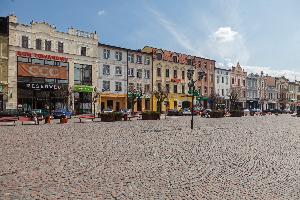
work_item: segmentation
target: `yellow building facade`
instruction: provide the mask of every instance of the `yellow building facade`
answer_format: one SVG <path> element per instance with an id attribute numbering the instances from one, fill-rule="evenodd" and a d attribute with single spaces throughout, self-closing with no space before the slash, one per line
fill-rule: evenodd
<path id="1" fill-rule="evenodd" d="M 164 112 L 168 109 L 180 109 L 184 108 L 191 107 L 192 97 L 188 93 L 188 86 L 187 69 L 194 69 L 192 63 L 193 57 L 178 53 L 165 50 L 148 47 L 144 47 L 142 51 L 153 54 L 153 91 L 165 90 L 168 94 L 168 98 L 162 103 L 161 107 L 161 111 Z M 154 96 L 152 102 L 153 112 L 158 110 L 157 100 Z"/>

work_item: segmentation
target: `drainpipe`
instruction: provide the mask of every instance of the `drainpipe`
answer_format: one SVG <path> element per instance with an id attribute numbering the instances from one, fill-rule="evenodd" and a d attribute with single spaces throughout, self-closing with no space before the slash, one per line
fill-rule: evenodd
<path id="1" fill-rule="evenodd" d="M 127 83 L 126 84 L 127 88 L 126 91 L 127 89 L 126 101 L 127 102 L 125 102 L 127 106 L 126 106 L 128 110 L 128 84 L 129 86 L 128 81 L 129 80 L 128 73 L 128 49 L 126 50 L 127 54 L 126 56 L 127 56 L 126 62 L 127 60 L 126 69 L 126 73 Z"/>

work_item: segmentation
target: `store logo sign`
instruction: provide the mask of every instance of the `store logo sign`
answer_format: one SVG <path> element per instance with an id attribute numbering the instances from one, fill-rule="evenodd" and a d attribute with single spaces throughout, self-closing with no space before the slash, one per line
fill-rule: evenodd
<path id="1" fill-rule="evenodd" d="M 60 90 L 62 88 L 61 85 L 56 84 L 52 84 L 38 83 L 25 83 L 25 87 L 26 89 L 39 90 Z"/>

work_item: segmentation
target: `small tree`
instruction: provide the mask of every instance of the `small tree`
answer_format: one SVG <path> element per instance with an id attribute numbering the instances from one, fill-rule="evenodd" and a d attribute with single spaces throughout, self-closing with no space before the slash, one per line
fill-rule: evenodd
<path id="1" fill-rule="evenodd" d="M 229 95 L 230 105 L 230 110 L 239 110 L 238 101 L 241 94 L 241 89 L 239 88 L 232 88 Z"/>
<path id="2" fill-rule="evenodd" d="M 217 109 L 217 105 L 224 103 L 224 99 L 219 95 L 215 93 L 212 93 L 209 98 L 210 98 L 211 102 L 211 108 L 212 110 L 216 110 Z"/>
<path id="3" fill-rule="evenodd" d="M 142 95 L 142 91 L 140 90 L 135 89 L 134 86 L 130 86 L 129 89 L 128 95 L 129 94 L 130 96 L 129 97 L 130 107 L 128 108 L 132 109 L 133 112 L 134 108 L 134 107 L 137 101 L 137 98 L 141 96 Z"/>
<path id="4" fill-rule="evenodd" d="M 154 98 L 156 98 L 158 107 L 157 112 L 161 113 L 161 106 L 162 102 L 164 102 L 167 98 L 168 100 L 168 95 L 169 93 L 165 90 L 155 90 L 155 92 L 154 90 L 152 94 L 156 97 Z"/>

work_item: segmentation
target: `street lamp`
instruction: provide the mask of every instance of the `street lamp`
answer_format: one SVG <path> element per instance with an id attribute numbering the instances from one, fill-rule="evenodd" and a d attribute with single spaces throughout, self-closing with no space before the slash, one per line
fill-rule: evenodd
<path id="1" fill-rule="evenodd" d="M 191 82 L 188 83 L 189 89 L 189 93 L 192 94 L 192 108 L 191 113 L 192 117 L 191 122 L 191 129 L 193 129 L 194 119 L 193 121 L 194 111 L 193 113 L 194 109 L 194 99 L 195 93 L 198 91 L 195 91 L 195 83 L 198 81 L 193 80 L 193 78 L 194 70 L 190 69 L 187 72 L 187 76 L 189 81 Z M 205 72 L 203 71 L 199 71 L 197 75 L 198 75 L 197 80 L 202 80 L 205 75 Z M 196 95 L 198 96 L 198 92 Z"/>

